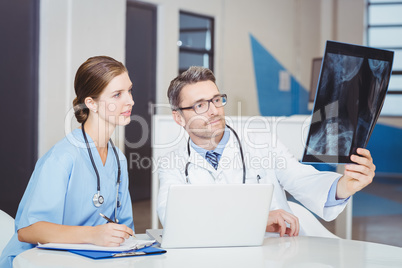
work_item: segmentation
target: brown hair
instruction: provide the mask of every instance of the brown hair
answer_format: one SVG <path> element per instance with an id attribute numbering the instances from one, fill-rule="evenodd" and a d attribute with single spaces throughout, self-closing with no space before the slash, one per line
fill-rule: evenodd
<path id="1" fill-rule="evenodd" d="M 126 67 L 120 62 L 108 56 L 96 56 L 88 59 L 78 68 L 75 78 L 74 85 L 76 96 L 73 102 L 74 111 L 78 122 L 82 123 L 86 121 L 90 111 L 84 102 L 87 97 L 95 99 L 101 94 L 103 90 L 110 82 L 115 77 L 127 71 Z"/>
<path id="2" fill-rule="evenodd" d="M 183 87 L 189 84 L 193 84 L 198 82 L 207 81 L 211 81 L 215 83 L 216 79 L 213 73 L 210 69 L 198 66 L 191 66 L 189 69 L 182 73 L 171 81 L 167 94 L 171 108 L 174 111 L 178 110 L 180 103 L 181 103 L 180 94 Z"/>

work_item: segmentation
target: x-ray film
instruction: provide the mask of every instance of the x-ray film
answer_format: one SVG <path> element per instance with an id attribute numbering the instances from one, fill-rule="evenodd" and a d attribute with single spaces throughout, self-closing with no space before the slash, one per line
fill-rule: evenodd
<path id="1" fill-rule="evenodd" d="M 390 51 L 354 45 L 330 41 L 327 41 L 326 48 L 323 59 L 315 99 L 311 123 L 302 162 L 329 163 L 351 163 L 350 156 L 356 153 L 356 149 L 366 147 L 379 115 L 383 105 L 389 82 L 392 66 L 394 53 Z"/>

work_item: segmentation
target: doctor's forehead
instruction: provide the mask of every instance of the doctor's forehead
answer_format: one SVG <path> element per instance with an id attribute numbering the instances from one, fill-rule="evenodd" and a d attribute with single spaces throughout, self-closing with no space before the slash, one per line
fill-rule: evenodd
<path id="1" fill-rule="evenodd" d="M 192 84 L 189 84 L 183 87 L 180 93 L 180 98 L 182 106 L 186 105 L 190 105 L 198 101 L 204 100 L 208 100 L 219 94 L 219 90 L 214 82 L 207 80 L 209 81 L 203 81 Z"/>

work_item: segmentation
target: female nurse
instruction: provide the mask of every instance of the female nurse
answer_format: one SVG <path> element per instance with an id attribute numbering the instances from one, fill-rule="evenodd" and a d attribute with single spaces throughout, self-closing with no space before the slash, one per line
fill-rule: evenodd
<path id="1" fill-rule="evenodd" d="M 130 121 L 131 110 L 134 103 L 131 93 L 132 85 L 127 70 L 122 63 L 104 55 L 90 58 L 80 66 L 76 74 L 74 85 L 76 96 L 73 102 L 75 115 L 81 127 L 74 130 L 49 150 L 37 163 L 19 206 L 15 220 L 16 232 L 4 250 L 0 259 L 0 267 L 12 267 L 12 262 L 15 256 L 39 243 L 89 243 L 102 246 L 117 246 L 134 233 L 131 201 L 128 189 L 128 177 L 126 157 L 115 147 L 110 139 L 116 127 L 127 125 Z M 100 213 L 118 223 L 107 223 Z"/>

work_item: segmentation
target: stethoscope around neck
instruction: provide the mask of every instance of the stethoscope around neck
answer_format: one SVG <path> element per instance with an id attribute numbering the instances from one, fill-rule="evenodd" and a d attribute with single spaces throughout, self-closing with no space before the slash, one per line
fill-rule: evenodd
<path id="1" fill-rule="evenodd" d="M 246 178 L 246 169 L 245 165 L 244 156 L 241 143 L 239 138 L 237 134 L 233 128 L 226 124 L 226 128 L 227 127 L 232 131 L 236 138 L 238 142 L 239 146 L 242 163 L 243 169 L 243 184 L 245 184 Z M 188 171 L 188 168 L 191 163 L 192 162 L 188 161 L 185 167 L 185 171 L 186 183 L 190 183 Z M 187 144 L 187 149 L 188 155 L 190 158 L 190 147 L 189 143 L 190 139 L 189 137 Z"/>
<path id="2" fill-rule="evenodd" d="M 85 132 L 84 125 L 84 121 L 81 128 L 88 152 L 93 168 L 96 174 L 97 180 L 97 193 L 95 193 L 92 200 L 95 207 L 100 207 L 104 202 L 104 197 L 101 195 L 100 190 L 100 176 L 93 158 L 92 154 L 87 137 Z M 121 206 L 118 196 L 119 194 L 120 179 L 121 171 L 120 162 L 118 156 L 117 151 L 111 139 L 109 141 L 112 147 L 114 154 L 115 155 L 118 167 L 117 184 L 116 194 L 115 209 L 114 215 L 115 217 L 115 221 L 118 222 L 117 215 L 117 208 Z"/>

